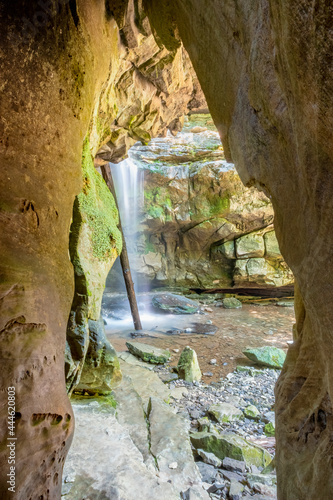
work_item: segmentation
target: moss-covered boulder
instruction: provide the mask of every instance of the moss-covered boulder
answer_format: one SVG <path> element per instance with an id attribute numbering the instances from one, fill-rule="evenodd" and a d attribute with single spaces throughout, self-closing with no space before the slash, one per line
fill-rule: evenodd
<path id="1" fill-rule="evenodd" d="M 168 362 L 171 356 L 170 351 L 158 348 L 144 343 L 134 342 L 126 342 L 126 345 L 129 351 L 134 355 L 142 359 L 143 361 L 154 364 L 163 364 Z"/>
<path id="2" fill-rule="evenodd" d="M 258 348 L 248 348 L 243 351 L 243 353 L 246 357 L 260 365 L 265 366 L 272 368 L 277 368 L 282 369 L 286 357 L 286 353 L 281 349 L 275 347 L 269 346 L 265 346 Z"/>
<path id="3" fill-rule="evenodd" d="M 242 308 L 242 302 L 239 300 L 233 297 L 227 297 L 222 300 L 222 307 L 226 308 L 227 309 L 237 309 Z"/>
<path id="4" fill-rule="evenodd" d="M 113 388 L 119 384 L 122 378 L 119 362 L 116 352 L 105 336 L 103 319 L 101 318 L 97 321 L 89 320 L 89 343 L 79 383 L 75 388 L 75 392 L 87 392 L 90 394 L 98 393 L 99 394 L 107 394 L 111 392 Z"/>
<path id="5" fill-rule="evenodd" d="M 260 413 L 256 406 L 252 405 L 248 405 L 243 411 L 245 417 L 249 419 L 255 420 L 259 420 L 260 416 Z"/>
<path id="6" fill-rule="evenodd" d="M 208 410 L 209 414 L 213 416 L 219 423 L 225 423 L 234 421 L 242 419 L 244 416 L 242 411 L 231 404 L 227 403 L 222 403 L 216 404 L 210 406 Z"/>
<path id="7" fill-rule="evenodd" d="M 235 434 L 226 432 L 219 434 L 215 434 L 207 432 L 198 432 L 190 435 L 191 441 L 195 449 L 202 449 L 207 452 L 212 453 L 222 460 L 226 457 L 241 461 L 245 461 L 247 466 L 254 465 L 258 467 L 266 467 L 271 462 L 272 458 L 270 454 L 267 451 L 260 447 L 250 443 L 241 437 Z"/>
<path id="8" fill-rule="evenodd" d="M 197 312 L 199 308 L 199 304 L 192 300 L 182 296 L 169 293 L 162 293 L 154 296 L 152 300 L 153 306 L 165 312 L 173 314 L 193 314 Z"/>
<path id="9" fill-rule="evenodd" d="M 67 339 L 72 359 L 75 365 L 75 369 L 67 370 L 67 388 L 70 393 L 78 384 L 80 379 L 88 349 L 90 353 L 89 357 L 98 359 L 96 367 L 99 372 L 99 379 L 103 370 L 107 379 L 117 372 L 117 368 L 99 353 L 99 345 L 95 338 L 94 326 L 91 331 L 87 322 L 92 321 L 98 322 L 100 317 L 101 303 L 107 275 L 115 260 L 122 250 L 122 238 L 117 226 L 119 220 L 117 208 L 113 197 L 100 174 L 95 170 L 90 150 L 89 142 L 85 140 L 83 145 L 82 162 L 83 186 L 74 203 L 69 245 L 70 255 L 74 270 L 75 284 L 75 292 L 67 328 Z M 105 337 L 102 342 L 106 350 L 110 353 L 114 350 Z M 95 355 L 91 352 L 97 348 Z M 100 384 L 96 382 L 96 387 Z M 102 334 L 98 335 L 100 339 Z"/>
<path id="10" fill-rule="evenodd" d="M 199 365 L 197 358 L 196 352 L 188 346 L 183 349 L 180 357 L 178 362 L 177 369 L 179 377 L 189 382 L 200 381 L 202 377 L 201 371 Z"/>

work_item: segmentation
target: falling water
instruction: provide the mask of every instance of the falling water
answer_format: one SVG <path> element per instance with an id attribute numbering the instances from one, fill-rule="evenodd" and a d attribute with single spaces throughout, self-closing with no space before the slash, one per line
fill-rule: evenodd
<path id="1" fill-rule="evenodd" d="M 138 285 L 137 273 L 135 272 L 136 266 L 135 258 L 138 252 L 138 239 L 140 216 L 143 207 L 144 197 L 144 171 L 137 166 L 130 158 L 129 158 L 118 164 L 114 164 L 110 163 L 119 209 L 123 230 L 126 241 L 134 286 L 136 293 L 138 290 Z"/>

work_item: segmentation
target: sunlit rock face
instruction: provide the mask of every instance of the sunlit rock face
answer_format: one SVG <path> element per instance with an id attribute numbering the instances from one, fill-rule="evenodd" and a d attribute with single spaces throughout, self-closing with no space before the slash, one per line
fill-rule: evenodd
<path id="1" fill-rule="evenodd" d="M 127 180 L 124 194 L 129 197 L 129 208 L 137 202 L 138 222 L 127 229 L 125 222 L 129 217 L 122 217 L 129 249 L 131 266 L 134 271 L 138 288 L 165 286 L 181 288 L 190 288 L 275 287 L 293 283 L 293 276 L 280 253 L 273 226 L 273 208 L 265 194 L 255 188 L 244 187 L 232 163 L 226 162 L 219 136 L 210 116 L 203 114 L 193 114 L 186 118 L 182 131 L 174 138 L 169 134 L 164 138 L 153 139 L 147 146 L 138 143 L 128 152 L 131 163 L 138 169 L 130 173 L 141 179 L 136 184 L 137 195 L 131 197 Z M 116 270 L 113 268 L 106 284 L 112 289 L 117 288 Z M 128 168 L 128 159 L 125 164 L 120 163 L 115 170 Z"/>
<path id="2" fill-rule="evenodd" d="M 258 185 L 271 198 L 275 212 L 275 227 L 281 250 L 299 285 L 297 315 L 296 339 L 288 354 L 286 363 L 276 388 L 278 496 L 281 500 L 321 498 L 330 498 L 333 487 L 331 434 L 333 430 L 331 373 L 333 368 L 333 351 L 328 348 L 332 340 L 331 328 L 332 320 L 333 232 L 331 223 L 333 211 L 333 178 L 331 174 L 333 154 L 332 127 L 332 60 L 333 39 L 331 30 L 332 6 L 322 0 L 314 5 L 304 1 L 204 2 L 194 0 L 186 4 L 175 0 L 163 6 L 148 0 L 151 21 L 166 46 L 172 46 L 178 42 L 172 35 L 172 27 L 176 29 L 190 55 L 215 123 L 221 135 L 227 159 L 233 159 L 243 182 L 248 186 Z"/>

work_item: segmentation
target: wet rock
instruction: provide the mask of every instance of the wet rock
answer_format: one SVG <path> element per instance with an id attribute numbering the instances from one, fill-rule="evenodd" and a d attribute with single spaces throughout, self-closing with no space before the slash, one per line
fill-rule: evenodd
<path id="1" fill-rule="evenodd" d="M 191 328 L 191 333 L 209 335 L 213 335 L 217 332 L 218 328 L 217 326 L 207 322 L 207 323 L 204 324 L 200 323 L 192 323 Z"/>
<path id="2" fill-rule="evenodd" d="M 222 462 L 222 465 L 223 469 L 233 472 L 238 472 L 236 473 L 244 474 L 246 470 L 246 465 L 244 461 L 241 461 L 237 460 L 227 457 L 225 457 Z"/>
<path id="3" fill-rule="evenodd" d="M 222 403 L 216 404 L 210 406 L 208 410 L 209 414 L 213 416 L 219 423 L 223 423 L 230 422 L 243 418 L 244 416 L 242 411 L 231 404 L 227 403 Z"/>
<path id="4" fill-rule="evenodd" d="M 126 345 L 130 352 L 135 355 L 142 359 L 143 361 L 154 364 L 163 364 L 169 361 L 171 356 L 170 351 L 161 349 L 147 344 L 136 342 L 126 342 Z"/>
<path id="5" fill-rule="evenodd" d="M 271 455 L 261 447 L 251 444 L 240 436 L 229 432 L 223 432 L 218 435 L 206 432 L 199 432 L 190 435 L 193 446 L 197 449 L 203 449 L 208 452 L 213 453 L 222 460 L 227 457 L 242 461 L 245 461 L 248 466 L 253 464 L 259 467 L 264 467 L 269 464 L 272 459 Z"/>
<path id="6" fill-rule="evenodd" d="M 254 361 L 259 364 L 265 366 L 272 368 L 277 368 L 282 369 L 286 356 L 285 352 L 281 349 L 275 347 L 267 346 L 258 348 L 248 348 L 242 352 L 247 357 L 252 361 Z"/>
<path id="7" fill-rule="evenodd" d="M 238 299 L 231 297 L 227 298 L 224 298 L 222 301 L 222 306 L 227 309 L 237 309 L 242 308 L 242 303 Z"/>
<path id="8" fill-rule="evenodd" d="M 245 417 L 250 419 L 257 420 L 258 420 L 260 416 L 260 412 L 259 411 L 254 405 L 249 405 L 243 410 Z"/>
<path id="9" fill-rule="evenodd" d="M 222 461 L 212 453 L 205 452 L 204 450 L 200 449 L 198 449 L 197 452 L 198 454 L 203 460 L 206 464 L 213 465 L 213 466 L 218 468 L 221 467 Z"/>
<path id="10" fill-rule="evenodd" d="M 182 296 L 169 293 L 162 293 L 164 294 L 159 294 L 153 297 L 152 302 L 155 307 L 165 312 L 173 314 L 193 314 L 197 312 L 199 308 L 198 304 L 192 300 Z"/>
<path id="11" fill-rule="evenodd" d="M 196 352 L 188 346 L 183 349 L 183 350 L 179 359 L 177 367 L 178 376 L 188 382 L 200 381 L 202 377 L 201 371 L 199 365 L 197 358 Z"/>

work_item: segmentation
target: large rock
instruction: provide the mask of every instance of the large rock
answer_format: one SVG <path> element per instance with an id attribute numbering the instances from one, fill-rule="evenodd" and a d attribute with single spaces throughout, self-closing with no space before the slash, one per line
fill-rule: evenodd
<path id="1" fill-rule="evenodd" d="M 118 358 L 115 350 L 105 336 L 104 325 L 103 318 L 98 321 L 89 320 L 89 344 L 79 382 L 75 387 L 75 392 L 106 394 L 110 393 L 114 387 L 120 383 L 122 377 Z"/>
<path id="2" fill-rule="evenodd" d="M 202 449 L 215 455 L 222 460 L 226 457 L 241 461 L 246 461 L 247 466 L 254 465 L 258 467 L 264 467 L 268 465 L 272 459 L 271 455 L 264 449 L 250 443 L 241 437 L 233 433 L 225 432 L 218 434 L 206 432 L 198 432 L 190 435 L 193 446 L 197 449 Z"/>
<path id="3" fill-rule="evenodd" d="M 197 358 L 196 352 L 188 346 L 183 349 L 177 365 L 177 370 L 179 377 L 183 379 L 188 382 L 201 381 L 202 376 L 199 364 Z"/>
<path id="4" fill-rule="evenodd" d="M 196 302 L 192 300 L 182 296 L 169 293 L 162 293 L 154 296 L 152 300 L 153 306 L 165 312 L 173 314 L 193 314 L 197 312 L 199 308 L 199 306 Z"/>
<path id="5" fill-rule="evenodd" d="M 236 255 L 238 259 L 258 258 L 263 257 L 265 253 L 265 247 L 264 240 L 262 234 L 254 232 L 241 237 L 236 239 L 235 243 L 236 249 Z"/>
<path id="6" fill-rule="evenodd" d="M 286 354 L 283 350 L 272 346 L 263 346 L 265 347 L 253 348 L 248 348 L 243 351 L 246 357 L 260 365 L 265 366 L 272 368 L 277 368 L 281 369 L 283 366 L 286 358 Z"/>
<path id="7" fill-rule="evenodd" d="M 235 264 L 233 277 L 235 285 L 239 287 L 257 286 L 262 287 L 276 287 L 293 284 L 294 280 L 293 275 L 288 267 L 284 262 L 276 261 L 271 261 L 264 258 L 251 258 L 249 259 L 238 259 Z"/>
<path id="8" fill-rule="evenodd" d="M 158 348 L 144 343 L 134 342 L 126 342 L 126 345 L 129 351 L 143 360 L 143 361 L 154 364 L 164 364 L 169 361 L 171 356 L 170 351 L 163 349 Z"/>

